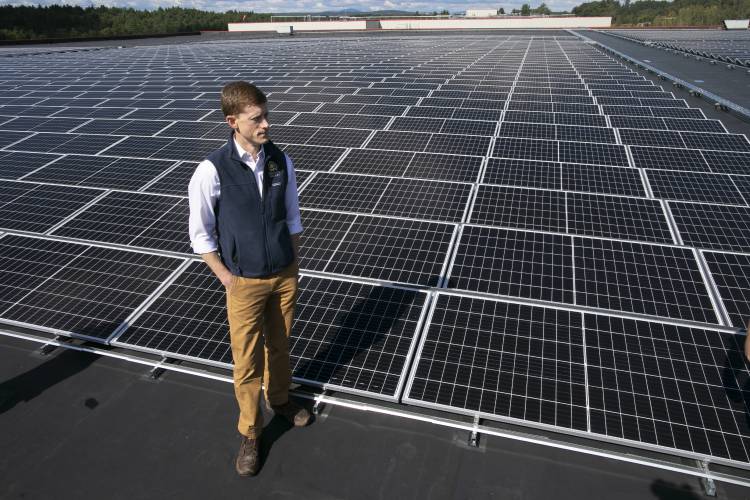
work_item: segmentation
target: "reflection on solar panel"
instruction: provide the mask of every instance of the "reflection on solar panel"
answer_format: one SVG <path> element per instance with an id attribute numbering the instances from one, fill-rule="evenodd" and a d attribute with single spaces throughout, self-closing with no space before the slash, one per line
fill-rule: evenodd
<path id="1" fill-rule="evenodd" d="M 733 331 L 750 313 L 750 174 L 750 142 L 590 45 L 564 33 L 486 33 L 449 35 L 307 38 L 302 52 L 298 43 L 263 39 L 26 56 L 0 59 L 0 223 L 0 319 L 106 341 L 117 331 L 119 346 L 229 367 L 223 288 L 201 261 L 187 261 L 187 184 L 198 162 L 227 140 L 228 129 L 217 103 L 222 83 L 243 75 L 268 93 L 273 139 L 295 162 L 302 209 L 301 267 L 304 271 L 291 345 L 296 381 L 465 414 L 543 427 L 725 463 L 747 463 L 748 435 L 743 409 L 748 375 Z M 251 48 L 266 55 L 263 69 L 236 58 Z M 45 233 L 38 239 L 16 233 Z M 118 328 L 131 315 L 129 329 Z"/>

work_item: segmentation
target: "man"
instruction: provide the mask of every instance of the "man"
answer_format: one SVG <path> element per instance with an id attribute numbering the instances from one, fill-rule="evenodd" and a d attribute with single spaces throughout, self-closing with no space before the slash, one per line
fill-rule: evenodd
<path id="1" fill-rule="evenodd" d="M 287 399 L 291 376 L 288 341 L 292 323 L 297 291 L 299 235 L 302 231 L 294 170 L 291 159 L 270 142 L 266 96 L 255 85 L 239 81 L 227 84 L 221 92 L 221 108 L 232 131 L 227 143 L 198 165 L 189 185 L 190 218 L 189 229 L 193 250 L 198 253 L 225 287 L 232 354 L 234 365 L 234 388 L 240 411 L 238 427 L 242 440 L 236 463 L 237 472 L 242 476 L 255 475 L 259 468 L 258 443 L 263 425 L 263 415 L 260 407 L 261 381 L 265 384 L 265 397 L 274 412 L 297 426 L 304 426 L 310 421 L 310 413 Z"/>

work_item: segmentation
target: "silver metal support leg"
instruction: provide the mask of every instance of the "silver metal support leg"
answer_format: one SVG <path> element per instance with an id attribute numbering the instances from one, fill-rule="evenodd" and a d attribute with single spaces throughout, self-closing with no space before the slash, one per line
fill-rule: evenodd
<path id="1" fill-rule="evenodd" d="M 312 413 L 315 415 L 319 415 L 323 410 L 325 406 L 325 404 L 321 399 L 317 398 L 316 398 L 312 409 Z M 325 396 L 324 397 L 329 395 L 329 391 L 328 390 L 324 390 L 321 394 L 321 396 Z"/>
<path id="2" fill-rule="evenodd" d="M 480 425 L 481 420 L 479 416 L 475 416 L 473 422 L 473 429 L 470 435 L 468 445 L 474 447 L 479 447 L 479 434 L 478 429 Z"/>
<path id="3" fill-rule="evenodd" d="M 152 380 L 156 380 L 160 378 L 160 376 L 166 372 L 166 370 L 162 365 L 169 364 L 180 364 L 179 360 L 174 359 L 166 357 L 163 357 L 162 360 L 149 371 L 148 378 Z"/>
<path id="4" fill-rule="evenodd" d="M 57 349 L 58 346 L 54 344 L 44 344 L 37 350 L 38 354 L 42 356 L 46 356 L 50 354 Z M 67 340 L 68 339 L 60 336 L 55 336 L 53 340 L 60 342 Z"/>
<path id="5" fill-rule="evenodd" d="M 716 497 L 717 495 L 715 482 L 713 478 L 711 478 L 711 472 L 707 461 L 698 460 L 697 463 L 699 467 L 705 474 L 705 476 L 700 478 L 700 481 L 704 491 L 704 494 L 710 497 Z"/>

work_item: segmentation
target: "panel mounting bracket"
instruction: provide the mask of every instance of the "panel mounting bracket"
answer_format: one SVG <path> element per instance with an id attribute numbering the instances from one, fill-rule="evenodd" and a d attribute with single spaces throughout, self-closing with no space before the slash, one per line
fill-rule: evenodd
<path id="1" fill-rule="evenodd" d="M 711 476 L 711 472 L 709 468 L 709 463 L 704 460 L 698 460 L 697 463 L 698 467 L 703 471 L 705 475 L 699 479 L 700 481 L 705 495 L 711 497 L 717 497 L 716 485 L 714 480 Z"/>
<path id="2" fill-rule="evenodd" d="M 162 366 L 168 364 L 180 364 L 180 360 L 172 358 L 166 357 L 162 357 L 161 361 L 150 369 L 148 374 L 148 378 L 152 380 L 157 380 L 165 373 L 167 369 Z"/>
<path id="3" fill-rule="evenodd" d="M 320 393 L 319 397 L 316 397 L 312 410 L 313 415 L 320 415 L 323 410 L 325 406 L 325 402 L 323 400 L 325 397 L 330 396 L 330 390 L 325 389 Z"/>
<path id="4" fill-rule="evenodd" d="M 59 346 L 59 344 L 52 343 L 48 343 L 42 345 L 37 352 L 40 356 L 47 356 L 56 350 Z M 56 334 L 52 340 L 56 342 L 65 342 L 69 340 L 67 337 L 63 337 Z"/>
<path id="5" fill-rule="evenodd" d="M 481 422 L 480 416 L 476 415 L 478 416 L 474 416 L 472 430 L 468 442 L 469 446 L 474 447 L 479 447 L 479 429 Z"/>

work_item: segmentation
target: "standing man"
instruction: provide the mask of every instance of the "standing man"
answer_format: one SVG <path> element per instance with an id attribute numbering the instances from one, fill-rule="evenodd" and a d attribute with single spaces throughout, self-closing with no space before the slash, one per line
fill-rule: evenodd
<path id="1" fill-rule="evenodd" d="M 269 140 L 267 100 L 262 91 L 250 83 L 239 81 L 226 84 L 221 93 L 221 109 L 232 132 L 227 143 L 198 165 L 189 185 L 190 220 L 189 229 L 193 250 L 200 255 L 226 289 L 228 319 L 234 367 L 234 388 L 240 411 L 238 427 L 242 440 L 236 463 L 236 470 L 240 476 L 256 475 L 259 468 L 258 444 L 263 425 L 263 415 L 260 407 L 261 381 L 265 386 L 265 396 L 273 411 L 297 426 L 305 426 L 310 420 L 310 413 L 287 399 L 291 376 L 288 339 L 291 330 L 297 293 L 299 235 L 302 230 L 294 169 L 291 160 Z"/>

